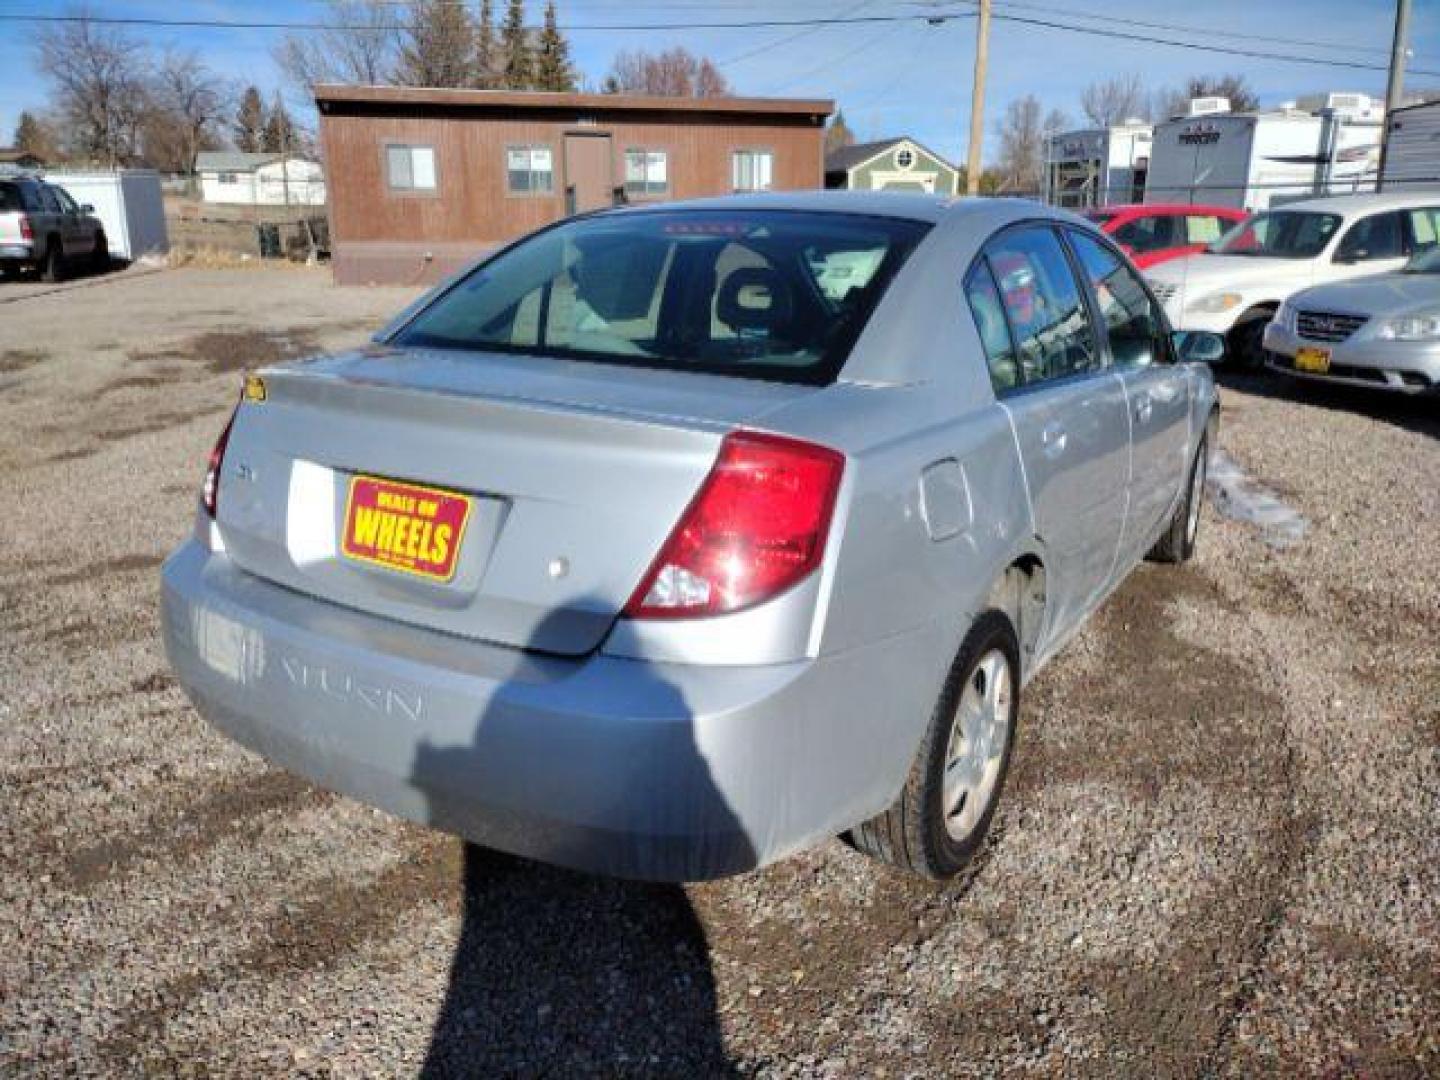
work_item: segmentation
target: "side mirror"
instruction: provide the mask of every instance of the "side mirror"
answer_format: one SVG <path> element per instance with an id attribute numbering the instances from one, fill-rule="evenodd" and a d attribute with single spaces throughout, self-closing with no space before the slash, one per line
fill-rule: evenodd
<path id="1" fill-rule="evenodd" d="M 79 208 L 82 213 L 89 214 L 93 214 L 96 210 L 92 204 L 85 203 L 87 204 L 81 204 Z"/>
<path id="2" fill-rule="evenodd" d="M 1226 351 L 1225 337 L 1215 333 L 1200 331 L 1176 331 L 1171 335 L 1180 362 L 1216 364 L 1224 359 Z"/>

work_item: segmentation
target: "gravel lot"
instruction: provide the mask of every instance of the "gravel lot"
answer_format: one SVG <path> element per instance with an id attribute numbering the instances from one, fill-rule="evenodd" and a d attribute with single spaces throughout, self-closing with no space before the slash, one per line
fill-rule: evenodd
<path id="1" fill-rule="evenodd" d="M 1257 378 L 1226 385 L 1221 443 L 1237 463 L 1309 520 L 1304 540 L 1280 549 L 1247 524 L 1207 515 L 1198 559 L 1183 570 L 1144 566 L 1033 686 L 1024 708 L 1016 769 L 991 844 L 964 880 L 939 889 L 892 874 L 836 842 L 753 875 L 688 889 L 589 878 L 474 849 L 308 786 L 228 743 L 201 723 L 167 673 L 158 638 L 157 565 L 188 529 L 203 461 L 248 364 L 360 341 L 412 294 L 403 290 L 334 289 L 323 271 L 167 271 L 46 295 L 0 294 L 0 919 L 0 1073 L 304 1075 L 579 1073 L 874 1075 L 1435 1075 L 1440 1055 L 1440 407 L 1288 388 Z"/>

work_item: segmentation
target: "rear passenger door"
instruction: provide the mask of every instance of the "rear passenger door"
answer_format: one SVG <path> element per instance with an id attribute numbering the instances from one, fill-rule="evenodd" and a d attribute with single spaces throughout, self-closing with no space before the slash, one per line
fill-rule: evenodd
<path id="1" fill-rule="evenodd" d="M 1115 561 L 1124 519 L 1130 435 L 1123 386 L 1108 368 L 1083 295 L 1056 230 L 1047 225 L 1031 224 L 1007 229 L 990 240 L 967 278 L 967 295 L 985 346 L 997 397 L 1008 414 L 1023 465 L 1036 532 L 1044 546 L 1047 563 L 1047 627 L 1040 651 L 1068 632 L 1105 591 Z"/>
<path id="2" fill-rule="evenodd" d="M 1119 255 L 1093 236 L 1067 228 L 1068 238 L 1091 288 L 1111 364 L 1124 386 L 1131 427 L 1131 457 L 1128 512 L 1119 570 L 1122 574 L 1145 554 L 1165 524 L 1188 475 L 1190 436 L 1190 380 L 1176 360 L 1163 316 L 1137 276 Z"/>

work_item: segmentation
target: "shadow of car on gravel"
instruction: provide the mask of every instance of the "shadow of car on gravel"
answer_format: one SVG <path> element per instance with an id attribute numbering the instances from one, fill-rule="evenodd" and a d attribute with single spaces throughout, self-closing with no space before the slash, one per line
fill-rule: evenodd
<path id="1" fill-rule="evenodd" d="M 705 932 L 683 886 L 587 874 L 466 843 L 462 874 L 462 922 L 442 1003 L 431 1034 L 422 1076 L 647 1074 L 709 1076 L 733 1073 L 720 1033 L 715 986 Z M 744 837 L 688 732 L 667 750 L 671 776 L 689 777 L 685 795 L 710 828 Z M 476 748 L 421 746 L 414 763 L 411 780 L 429 795 L 432 820 L 441 827 L 454 826 L 449 812 L 434 792 L 454 785 Z M 643 688 L 649 705 L 667 715 L 684 707 L 683 696 L 649 665 L 642 665 L 653 684 Z M 547 857 L 559 864 L 590 861 L 587 854 L 571 859 L 565 847 L 585 841 L 569 835 L 532 837 L 531 843 L 553 844 Z M 753 847 L 737 838 L 725 858 L 753 865 Z M 475 747 L 490 717 L 482 714 L 475 728 Z"/>
<path id="2" fill-rule="evenodd" d="M 1338 411 L 1347 411 L 1440 440 L 1440 394 L 1411 395 L 1344 384 L 1329 385 L 1275 373 L 1243 373 L 1216 367 L 1216 382 L 1229 391 Z"/>

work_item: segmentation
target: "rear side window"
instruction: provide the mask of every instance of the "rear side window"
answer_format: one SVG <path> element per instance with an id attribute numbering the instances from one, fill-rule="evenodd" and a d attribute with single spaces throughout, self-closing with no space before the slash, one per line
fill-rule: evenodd
<path id="1" fill-rule="evenodd" d="M 1416 253 L 1422 252 L 1436 244 L 1440 234 L 1440 208 L 1431 207 L 1406 211 L 1403 216 L 1407 219 L 1412 251 Z"/>
<path id="2" fill-rule="evenodd" d="M 1021 381 L 1027 383 L 1056 379 L 1100 369 L 1101 362 L 1086 305 L 1058 237 L 1049 227 L 1026 227 L 1001 234 L 986 246 L 986 259 L 998 287 L 1011 332 L 1018 349 Z"/>
<path id="3" fill-rule="evenodd" d="M 1185 245 L 1207 245 L 1219 240 L 1224 231 L 1224 224 L 1220 218 L 1214 215 L 1191 214 L 1185 217 Z"/>
<path id="4" fill-rule="evenodd" d="M 63 208 L 53 189 L 45 185 L 39 185 L 36 190 L 38 194 L 40 203 L 44 210 L 54 213 L 63 213 Z"/>
<path id="5" fill-rule="evenodd" d="M 1089 236 L 1072 230 L 1070 236 L 1075 252 L 1096 296 L 1113 360 L 1117 367 L 1136 368 L 1168 362 L 1170 358 L 1164 320 L 1136 274 L 1110 250 Z"/>
<path id="6" fill-rule="evenodd" d="M 405 345 L 552 355 L 629 366 L 661 367 L 790 382 L 832 382 L 889 281 L 930 227 L 918 221 L 842 214 L 783 211 L 659 211 L 611 213 L 575 219 L 531 237 L 486 263 L 420 313 L 395 339 Z"/>
<path id="7" fill-rule="evenodd" d="M 1343 237 L 1337 249 L 1335 259 L 1343 261 L 1363 261 L 1400 258 L 1404 252 L 1400 215 L 1397 211 L 1373 215 L 1357 221 Z"/>
<path id="8" fill-rule="evenodd" d="M 966 279 L 965 286 L 966 296 L 984 348 L 993 388 L 998 395 L 1020 384 L 1020 374 L 1001 296 L 988 265 L 982 258 L 972 268 Z"/>
<path id="9" fill-rule="evenodd" d="M 15 185 L 0 183 L 0 212 L 21 211 L 25 209 L 19 189 Z"/>

